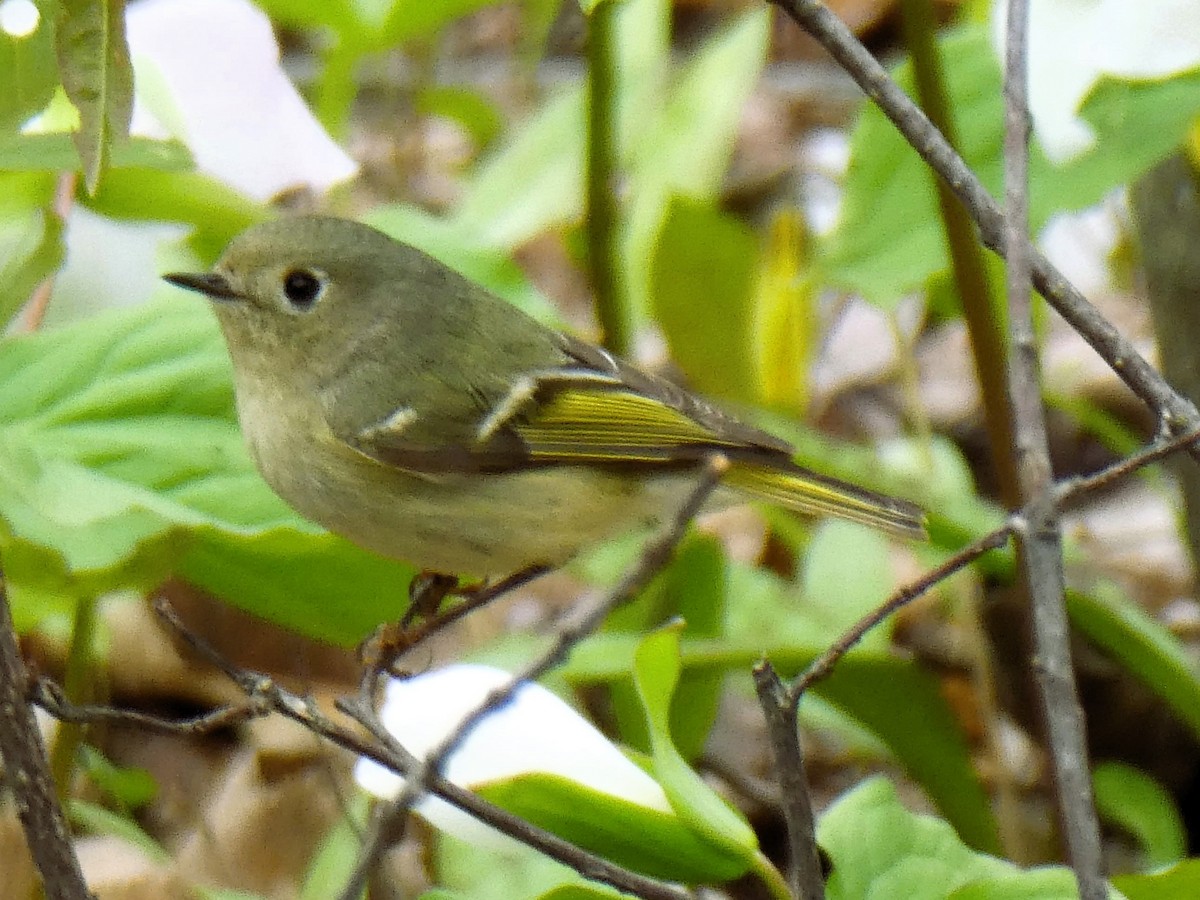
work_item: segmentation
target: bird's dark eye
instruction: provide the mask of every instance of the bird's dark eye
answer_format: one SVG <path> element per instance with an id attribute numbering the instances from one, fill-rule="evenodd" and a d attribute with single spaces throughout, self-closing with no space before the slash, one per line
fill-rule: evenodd
<path id="1" fill-rule="evenodd" d="M 323 283 L 320 277 L 308 270 L 298 269 L 289 271 L 284 277 L 283 286 L 285 296 L 292 305 L 299 309 L 305 309 L 312 305 L 320 295 L 323 288 Z"/>

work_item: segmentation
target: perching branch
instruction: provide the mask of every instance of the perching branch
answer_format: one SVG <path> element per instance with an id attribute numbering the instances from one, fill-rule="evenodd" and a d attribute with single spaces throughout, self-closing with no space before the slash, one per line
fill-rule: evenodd
<path id="1" fill-rule="evenodd" d="M 266 708 L 298 723 L 319 737 L 411 779 L 422 769 L 422 762 L 398 744 L 372 712 L 361 724 L 366 725 L 371 737 L 364 736 L 361 730 L 340 725 L 324 714 L 313 701 L 286 690 L 268 675 L 236 667 L 198 636 L 190 632 L 164 599 L 155 603 L 155 611 L 191 649 L 230 678 L 246 696 L 251 709 Z M 429 773 L 424 781 L 426 790 L 483 823 L 569 867 L 584 877 L 646 900 L 688 900 L 689 894 L 680 888 L 634 873 L 573 845 L 434 773 Z"/>

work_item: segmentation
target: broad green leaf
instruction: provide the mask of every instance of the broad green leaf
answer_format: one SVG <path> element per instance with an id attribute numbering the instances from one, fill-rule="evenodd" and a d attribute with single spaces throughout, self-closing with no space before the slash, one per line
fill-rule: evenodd
<path id="1" fill-rule="evenodd" d="M 80 115 L 80 128 L 75 134 L 75 141 L 89 193 L 95 193 L 108 166 L 111 145 L 127 138 L 133 103 L 133 76 L 125 35 L 124 0 L 59 0 L 60 13 L 56 26 L 57 53 L 63 86 Z"/>
<path id="2" fill-rule="evenodd" d="M 882 535 L 865 527 L 841 521 L 826 521 L 817 528 L 804 559 L 801 586 L 809 614 L 822 620 L 829 634 L 844 633 L 861 618 L 884 602 L 894 588 L 889 562 L 887 541 Z M 867 634 L 858 646 L 885 652 L 889 642 L 891 626 L 889 621 Z"/>
<path id="3" fill-rule="evenodd" d="M 1115 876 L 1112 880 L 1114 884 L 1128 900 L 1191 900 L 1200 895 L 1200 859 L 1191 858 L 1183 861 L 1160 872 L 1144 875 L 1127 875 Z"/>
<path id="4" fill-rule="evenodd" d="M 54 54 L 54 23 L 42 4 L 33 8 L 37 17 L 37 22 L 29 33 L 17 36 L 0 29 L 0 73 L 4 73 L 4 86 L 0 93 L 0 133 L 6 136 L 43 109 L 52 97 L 59 82 L 59 77 Z"/>
<path id="5" fill-rule="evenodd" d="M 617 891 L 598 884 L 588 884 L 586 885 L 566 885 L 554 888 L 542 895 L 538 900 L 609 900 L 623 896 Z"/>
<path id="6" fill-rule="evenodd" d="M 816 840 L 832 859 L 832 872 L 826 884 L 828 900 L 859 900 L 870 897 L 916 900 L 976 900 L 1010 898 L 1028 900 L 1065 900 L 1076 895 L 1071 873 L 1065 869 L 1039 869 L 1023 871 L 1009 862 L 974 851 L 962 842 L 948 823 L 930 816 L 912 814 L 900 803 L 893 785 L 881 777 L 868 779 L 835 802 L 819 819 Z"/>
<path id="7" fill-rule="evenodd" d="M 476 788 L 479 794 L 494 803 L 583 848 L 642 874 L 690 883 L 711 883 L 725 881 L 743 874 L 749 866 L 745 854 L 725 852 L 683 818 L 594 791 L 559 776 L 538 773 L 519 776 Z"/>
<path id="8" fill-rule="evenodd" d="M 606 624 L 606 629 L 641 634 L 679 617 L 684 621 L 684 635 L 689 638 L 715 638 L 723 633 L 728 595 L 724 553 L 718 541 L 709 535 L 693 532 L 680 544 L 668 566 L 633 602 L 614 612 Z M 716 670 L 682 674 L 671 705 L 671 737 L 685 759 L 692 760 L 702 752 L 716 715 L 725 673 Z M 631 679 L 610 684 L 610 703 L 621 741 L 628 746 L 644 752 L 649 752 L 650 738 L 642 705 Z M 628 569 L 628 562 L 612 559 L 610 572 L 615 578 Z"/>
<path id="9" fill-rule="evenodd" d="M 712 207 L 677 197 L 666 206 L 662 225 L 652 246 L 648 271 L 651 312 L 666 337 L 673 359 L 688 377 L 689 384 L 702 393 L 750 401 L 756 399 L 753 305 L 754 277 L 759 255 L 758 239 L 746 225 Z"/>
<path id="10" fill-rule="evenodd" d="M 686 65 L 668 90 L 658 112 L 643 117 L 630 137 L 629 166 L 629 209 L 623 224 L 622 251 L 627 283 L 635 309 L 643 314 L 650 308 L 651 266 L 656 241 L 676 194 L 698 201 L 712 201 L 717 196 L 734 144 L 742 110 L 765 62 L 770 18 L 767 8 L 751 10 L 709 40 Z M 708 237 L 701 245 L 710 252 L 721 246 L 717 238 Z M 712 263 L 701 270 L 711 276 L 722 268 Z M 729 314 L 711 317 L 740 326 Z"/>
<path id="11" fill-rule="evenodd" d="M 79 158 L 73 145 L 71 135 L 60 132 L 27 134 L 0 138 L 0 170 L 69 171 L 78 167 Z M 193 168 L 194 162 L 186 146 L 175 140 L 161 141 L 138 137 L 132 137 L 114 142 L 109 147 L 109 164 L 114 167 L 142 167 L 167 171 L 178 171 Z"/>
<path id="12" fill-rule="evenodd" d="M 1137 839 L 1144 854 L 1145 868 L 1154 869 L 1180 861 L 1187 852 L 1187 833 L 1179 812 L 1171 795 L 1149 775 L 1130 766 L 1114 762 L 1105 762 L 1096 766 L 1092 774 L 1097 811 L 1103 819 L 1118 826 Z"/>
<path id="13" fill-rule="evenodd" d="M 584 88 L 573 86 L 547 102 L 530 118 L 514 127 L 514 138 L 480 163 L 454 216 L 454 220 L 469 231 L 478 234 L 486 246 L 510 250 L 548 229 L 578 220 L 582 213 L 584 135 L 585 129 Z"/>
<path id="14" fill-rule="evenodd" d="M 392 0 L 390 12 L 382 26 L 380 36 L 380 48 L 418 39 L 430 39 L 449 23 L 494 3 L 499 0 L 442 0 L 432 3 L 421 0 Z"/>
<path id="15" fill-rule="evenodd" d="M 251 612 L 327 641 L 350 644 L 403 608 L 409 568 L 360 551 L 299 518 L 272 494 L 254 471 L 233 418 L 228 362 L 218 331 L 204 304 L 172 300 L 102 315 L 67 327 L 4 340 L 0 359 L 0 542 L 4 542 L 16 614 L 28 625 L 51 610 L 30 606 L 56 594 L 73 599 L 120 588 L 149 588 L 170 574 L 181 574 Z"/>
<path id="16" fill-rule="evenodd" d="M 930 171 L 874 105 L 865 107 L 851 138 L 851 162 L 846 176 L 842 218 L 838 228 L 823 245 L 820 267 L 830 282 L 886 306 L 923 285 L 929 277 L 947 267 L 947 259 Z M 1176 149 L 1200 109 L 1200 71 L 1164 80 L 1138 83 L 1112 79 L 1099 84 L 1084 104 L 1080 114 L 1096 128 L 1096 145 L 1064 166 L 1053 166 L 1035 143 L 1031 151 L 1031 222 L 1036 232 L 1054 212 L 1084 209 Z M 939 41 L 962 155 L 995 197 L 999 195 L 1003 169 L 1002 142 L 1001 73 L 985 26 L 971 24 L 949 32 Z M 894 73 L 902 86 L 911 90 L 910 67 L 903 63 Z"/>
<path id="17" fill-rule="evenodd" d="M 44 209 L 36 209 L 21 217 L 0 216 L 0 331 L 4 328 L 29 299 L 37 286 L 61 266 L 65 253 L 62 237 L 62 221 L 54 214 Z"/>
<path id="18" fill-rule="evenodd" d="M 969 844 L 989 850 L 998 850 L 998 837 L 988 801 L 975 773 L 966 741 L 935 680 L 907 660 L 887 654 L 856 650 L 841 659 L 832 676 L 814 687 L 817 694 L 846 713 L 883 741 L 910 775 L 919 783 Z M 824 651 L 835 635 L 824 635 L 822 622 L 806 615 L 802 599 L 783 590 L 769 575 L 740 567 L 731 567 L 731 616 L 757 594 L 772 592 L 778 596 L 774 604 L 759 602 L 756 608 L 757 633 L 731 623 L 727 636 L 719 640 L 683 640 L 680 652 L 684 672 L 711 670 L 744 672 L 765 656 L 785 674 L 797 673 Z M 573 683 L 609 682 L 625 677 L 633 663 L 637 640 L 628 634 L 602 633 L 577 646 L 562 674 Z"/>
<path id="19" fill-rule="evenodd" d="M 267 219 L 271 214 L 267 208 L 213 179 L 196 172 L 165 172 L 154 168 L 115 168 L 109 172 L 99 193 L 86 204 L 98 213 L 114 218 L 138 221 L 151 220 L 188 223 L 197 227 L 191 242 L 202 259 L 215 259 L 233 237 L 244 229 Z"/>
<path id="20" fill-rule="evenodd" d="M 439 900 L 535 900 L 558 888 L 588 884 L 578 873 L 525 846 L 507 842 L 503 849 L 464 842 L 443 833 L 438 838 L 432 858 L 433 879 L 439 886 L 426 897 Z"/>
<path id="21" fill-rule="evenodd" d="M 584 85 L 564 90 L 529 119 L 511 128 L 512 138 L 482 162 L 468 186 L 454 218 L 489 246 L 510 250 L 549 229 L 579 222 L 583 212 L 587 90 Z M 669 9 L 663 0 L 621 0 L 614 21 L 617 64 L 617 122 L 622 138 L 643 128 L 661 94 L 660 81 L 667 73 L 659 71 L 669 58 Z"/>

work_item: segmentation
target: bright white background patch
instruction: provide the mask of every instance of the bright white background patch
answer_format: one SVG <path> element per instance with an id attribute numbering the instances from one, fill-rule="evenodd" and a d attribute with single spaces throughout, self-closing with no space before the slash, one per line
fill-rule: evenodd
<path id="1" fill-rule="evenodd" d="M 1077 115 L 1083 101 L 1103 75 L 1146 80 L 1164 78 L 1200 66 L 1200 2 L 1193 0 L 1040 0 L 1030 4 L 1029 63 L 1030 112 L 1039 141 L 1052 161 L 1063 163 L 1088 150 L 1096 141 L 1091 127 Z M 1002 47 L 1007 3 L 995 3 L 994 37 L 997 47 Z"/>
<path id="2" fill-rule="evenodd" d="M 533 682 L 521 686 L 507 706 L 480 722 L 445 767 L 444 775 L 456 784 L 471 787 L 530 772 L 554 773 L 597 791 L 664 812 L 672 811 L 662 788 L 559 697 Z M 390 681 L 380 716 L 388 731 L 414 755 L 422 759 L 495 689 L 510 682 L 510 673 L 484 665 L 458 664 L 408 679 Z M 415 808 L 426 820 L 464 840 L 504 847 L 509 841 L 444 802 L 427 797 Z M 388 799 L 402 791 L 404 779 L 365 759 L 357 764 L 354 777 L 367 792 Z"/>
<path id="3" fill-rule="evenodd" d="M 264 201 L 289 188 L 305 186 L 319 193 L 356 173 L 356 165 L 325 133 L 280 67 L 278 47 L 267 16 L 246 0 L 145 0 L 129 7 L 126 18 L 128 40 L 135 71 L 136 92 L 132 132 L 149 137 L 178 137 L 190 147 L 200 169 L 254 199 Z"/>
<path id="4" fill-rule="evenodd" d="M 40 19 L 40 13 L 32 0 L 3 0 L 0 4 L 0 29 L 12 38 L 21 38 L 29 36 L 37 29 Z"/>

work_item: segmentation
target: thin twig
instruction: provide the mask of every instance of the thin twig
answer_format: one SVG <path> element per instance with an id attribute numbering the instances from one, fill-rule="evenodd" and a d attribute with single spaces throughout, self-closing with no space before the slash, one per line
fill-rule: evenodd
<path id="1" fill-rule="evenodd" d="M 1179 434 L 1166 436 L 1122 460 L 1091 475 L 1061 480 L 1055 485 L 1057 506 L 1061 509 L 1067 507 L 1086 495 L 1108 487 L 1149 464 L 1159 461 L 1200 441 L 1200 425 Z"/>
<path id="2" fill-rule="evenodd" d="M 819 0 L 770 0 L 811 34 L 842 66 L 879 107 L 927 163 L 948 184 L 979 226 L 983 243 L 1002 256 L 1005 252 L 1003 214 L 988 190 L 920 110 L 838 18 Z M 1129 388 L 1153 410 L 1173 433 L 1200 425 L 1200 414 L 1193 403 L 1176 392 L 1135 348 L 1046 258 L 1026 242 L 1032 266 L 1033 281 L 1039 292 L 1105 361 Z"/>
<path id="3" fill-rule="evenodd" d="M 39 328 L 47 312 L 55 281 L 55 275 L 51 274 L 42 280 L 33 292 L 27 305 L 24 326 L 27 331 L 34 331 Z M 54 199 L 49 213 L 58 218 L 64 227 L 74 203 L 75 191 L 79 174 L 73 170 L 61 172 L 57 179 Z"/>
<path id="4" fill-rule="evenodd" d="M 83 724 L 99 724 L 120 725 L 171 734 L 190 735 L 206 735 L 270 714 L 274 710 L 265 703 L 248 701 L 240 704 L 221 707 L 196 716 L 180 719 L 170 719 L 133 710 L 120 709 L 106 706 L 73 704 L 66 697 L 60 686 L 46 678 L 37 678 L 29 691 L 29 700 L 59 721 Z"/>
<path id="5" fill-rule="evenodd" d="M 837 662 L 872 629 L 904 606 L 916 599 L 953 574 L 961 570 L 988 552 L 1004 546 L 1012 533 L 1012 525 L 1005 524 L 964 548 L 916 580 L 898 590 L 884 603 L 860 619 L 790 684 L 789 695 L 794 709 L 801 697 L 813 684 L 827 677 Z"/>
<path id="6" fill-rule="evenodd" d="M 253 706 L 264 705 L 336 745 L 411 779 L 421 768 L 421 762 L 391 738 L 371 710 L 355 715 L 353 699 L 338 705 L 365 725 L 370 736 L 336 723 L 323 713 L 313 701 L 288 691 L 267 675 L 236 667 L 202 639 L 190 631 L 164 599 L 155 602 L 155 611 L 194 652 L 224 673 L 241 689 Z M 427 776 L 425 788 L 431 793 L 477 820 L 569 867 L 584 877 L 646 900 L 689 900 L 690 895 L 682 889 L 632 872 L 584 850 L 492 804 L 475 794 L 434 773 Z"/>
<path id="7" fill-rule="evenodd" d="M 462 719 L 446 738 L 427 755 L 418 772 L 407 780 L 402 791 L 375 821 L 352 876 L 341 895 L 342 900 L 351 900 L 358 897 L 384 850 L 384 832 L 402 819 L 427 789 L 428 779 L 435 774 L 440 774 L 447 760 L 483 719 L 503 708 L 522 684 L 537 679 L 563 662 L 573 647 L 596 630 L 614 610 L 628 602 L 666 565 L 688 526 L 717 485 L 728 464 L 724 456 L 716 455 L 700 472 L 696 485 L 662 533 L 647 545 L 636 564 L 607 595 L 591 605 L 575 622 L 561 629 L 551 647 L 505 684 L 489 693 L 482 704 Z"/>
<path id="8" fill-rule="evenodd" d="M 3 764 L 3 777 L 13 797 L 31 855 L 42 877 L 45 896 L 50 900 L 96 900 L 89 891 L 71 842 L 62 809 L 58 801 L 46 754 L 32 709 L 26 698 L 28 676 L 16 638 L 3 572 L 0 568 L 0 760 Z"/>
<path id="9" fill-rule="evenodd" d="M 815 817 L 805 769 L 803 750 L 799 737 L 796 715 L 787 690 L 769 661 L 763 660 L 756 665 L 753 672 L 755 687 L 766 720 L 775 771 L 778 777 L 790 852 L 789 880 L 792 893 L 800 900 L 824 900 L 825 895 L 820 856 L 815 834 Z"/>
<path id="10" fill-rule="evenodd" d="M 1093 800 L 1084 716 L 1078 694 L 1070 648 L 1070 626 L 1066 608 L 1061 535 L 1041 392 L 1039 349 L 1033 324 L 1031 244 L 1029 240 L 1028 177 L 1029 113 L 1027 99 L 1028 0 L 1008 0 L 1005 47 L 1004 108 L 1005 236 L 1010 337 L 1008 367 L 1019 477 L 1024 513 L 1014 530 L 1017 560 L 1030 600 L 1033 621 L 1034 663 L 1067 853 L 1082 900 L 1103 900 L 1107 897 L 1099 823 Z"/>

